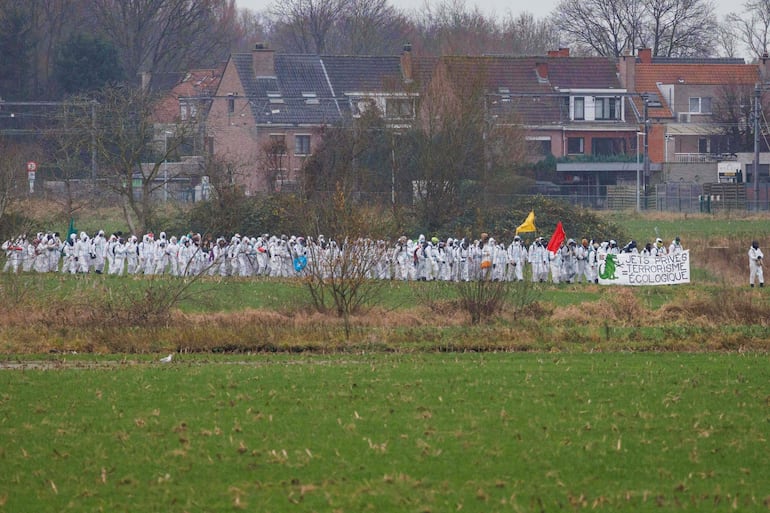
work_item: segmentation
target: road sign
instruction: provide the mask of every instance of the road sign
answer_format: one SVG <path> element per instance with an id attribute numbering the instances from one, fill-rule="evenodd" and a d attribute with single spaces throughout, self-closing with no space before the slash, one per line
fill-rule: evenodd
<path id="1" fill-rule="evenodd" d="M 33 173 L 36 171 L 37 167 L 37 163 L 33 161 L 29 161 L 26 165 L 28 173 Z"/>

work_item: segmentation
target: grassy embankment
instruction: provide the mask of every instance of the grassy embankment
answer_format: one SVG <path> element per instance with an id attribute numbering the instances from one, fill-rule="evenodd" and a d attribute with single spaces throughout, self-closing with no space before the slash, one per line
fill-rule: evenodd
<path id="1" fill-rule="evenodd" d="M 0 285 L 0 352 L 7 354 L 36 354 L 68 351 L 106 353 L 305 351 L 349 351 L 558 350 L 583 351 L 636 350 L 767 350 L 770 346 L 770 306 L 766 290 L 748 290 L 746 251 L 751 239 L 757 238 L 765 248 L 770 246 L 770 230 L 765 217 L 624 215 L 619 222 L 641 244 L 659 234 L 668 243 L 677 234 L 692 252 L 692 282 L 691 286 L 624 288 L 577 285 L 537 285 L 524 292 L 536 301 L 523 307 L 514 303 L 495 319 L 476 327 L 469 327 L 467 314 L 459 307 L 454 286 L 440 283 L 389 283 L 376 306 L 353 319 L 352 337 L 345 339 L 341 321 L 332 314 L 317 314 L 311 309 L 303 285 L 296 280 L 207 278 L 184 288 L 179 279 L 94 276 L 3 276 Z"/>

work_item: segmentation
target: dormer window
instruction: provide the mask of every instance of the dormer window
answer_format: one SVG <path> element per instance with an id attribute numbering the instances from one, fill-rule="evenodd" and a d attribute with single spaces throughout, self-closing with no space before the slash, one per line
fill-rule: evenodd
<path id="1" fill-rule="evenodd" d="M 711 108 L 712 98 L 710 97 L 689 97 L 689 112 L 695 114 L 712 114 L 712 106 Z"/>
<path id="2" fill-rule="evenodd" d="M 385 115 L 387 118 L 410 119 L 414 118 L 414 102 L 412 98 L 390 98 L 386 100 L 385 111 Z"/>
<path id="3" fill-rule="evenodd" d="M 585 97 L 575 97 L 573 103 L 573 120 L 585 120 Z"/>
<path id="4" fill-rule="evenodd" d="M 180 120 L 185 121 L 195 119 L 197 115 L 197 108 L 195 103 L 184 101 L 180 101 Z"/>
<path id="5" fill-rule="evenodd" d="M 597 97 L 595 100 L 595 120 L 621 120 L 621 108 L 620 99 L 616 97 Z"/>
<path id="6" fill-rule="evenodd" d="M 321 104 L 315 92 L 302 92 L 301 94 L 305 102 L 305 104 L 310 105 L 317 105 Z"/>

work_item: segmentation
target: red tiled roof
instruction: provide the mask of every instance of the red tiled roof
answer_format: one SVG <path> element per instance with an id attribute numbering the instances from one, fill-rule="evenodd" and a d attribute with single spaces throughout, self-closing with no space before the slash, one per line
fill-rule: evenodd
<path id="1" fill-rule="evenodd" d="M 655 64 L 644 64 L 636 63 L 635 88 L 638 93 L 651 93 L 658 94 L 660 100 L 663 104 L 663 108 L 649 109 L 649 117 L 669 117 L 673 116 L 671 109 L 667 104 L 665 98 L 660 97 L 658 84 L 720 85 L 726 84 L 747 85 L 753 85 L 760 80 L 758 66 L 753 64 L 681 64 L 677 63 Z M 635 102 L 640 111 L 643 107 L 640 99 L 636 98 Z"/>
<path id="2" fill-rule="evenodd" d="M 620 89 L 621 85 L 618 78 L 615 64 L 606 58 L 596 57 L 546 57 L 542 56 L 526 57 L 500 56 L 445 56 L 440 58 L 439 66 L 443 65 L 450 80 L 457 84 L 468 84 L 475 80 L 489 93 L 495 94 L 504 90 L 511 95 L 510 103 L 525 122 L 533 124 L 546 124 L 562 122 L 568 115 L 558 97 L 559 91 L 570 89 Z"/>
<path id="3" fill-rule="evenodd" d="M 222 77 L 223 68 L 216 69 L 203 69 L 191 70 L 158 102 L 154 112 L 154 117 L 156 122 L 165 123 L 173 123 L 178 120 L 180 113 L 179 98 L 190 97 L 194 97 L 213 96 Z"/>

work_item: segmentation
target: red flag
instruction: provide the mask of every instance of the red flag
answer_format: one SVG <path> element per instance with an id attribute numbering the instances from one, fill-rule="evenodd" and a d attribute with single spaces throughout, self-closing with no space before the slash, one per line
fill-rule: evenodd
<path id="1" fill-rule="evenodd" d="M 565 232 L 562 225 L 561 221 L 559 221 L 553 234 L 547 246 L 547 250 L 554 253 L 558 251 L 561 244 L 564 240 L 566 236 Z"/>

